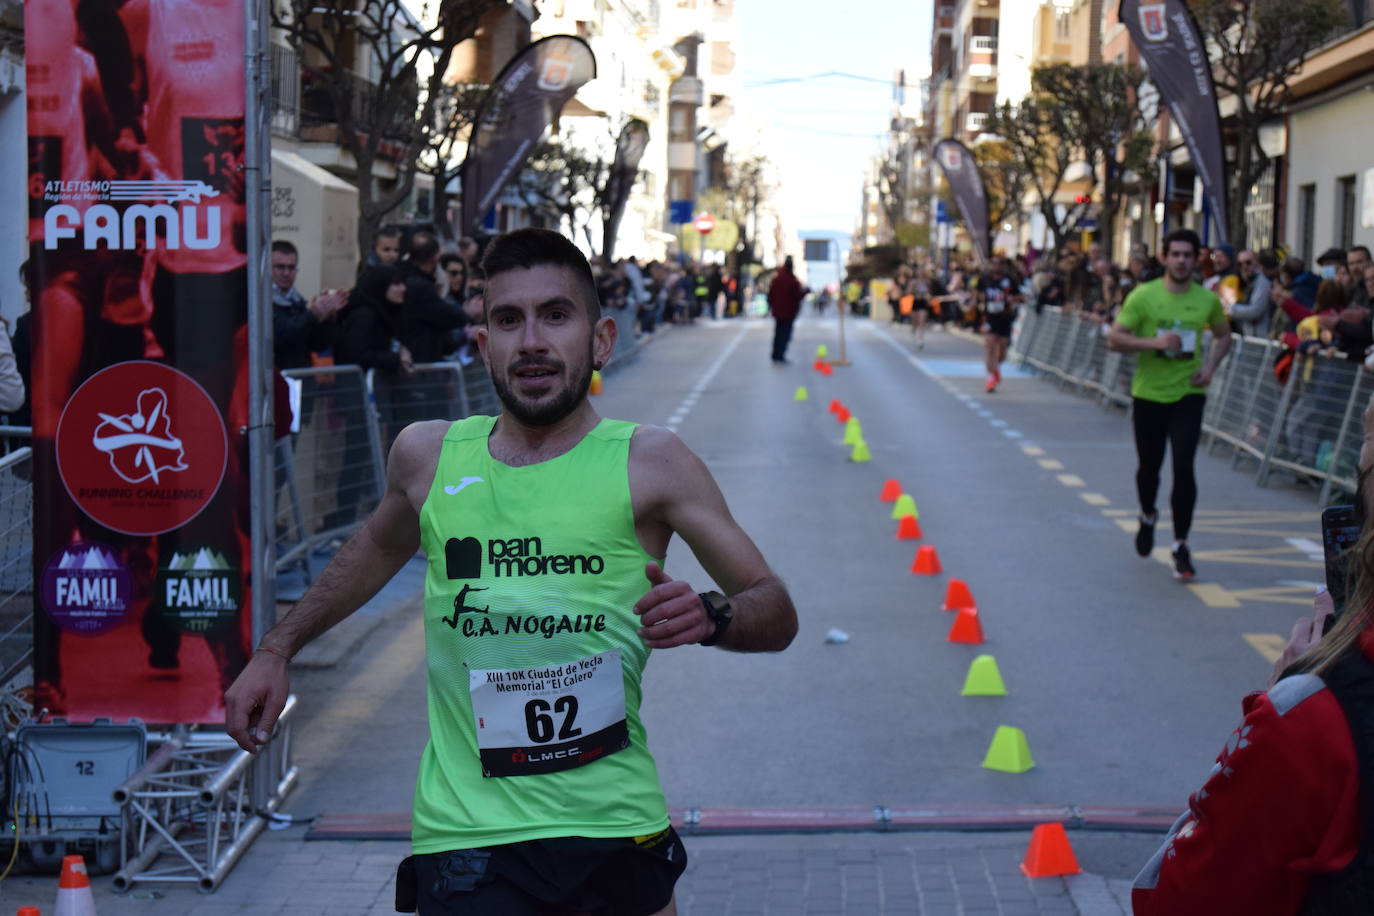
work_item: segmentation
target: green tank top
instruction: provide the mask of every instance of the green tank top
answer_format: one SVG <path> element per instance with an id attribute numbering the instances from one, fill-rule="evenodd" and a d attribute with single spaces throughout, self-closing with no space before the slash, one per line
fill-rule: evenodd
<path id="1" fill-rule="evenodd" d="M 434 480 L 420 513 L 421 542 L 427 556 L 424 609 L 430 738 L 421 759 L 413 808 L 412 851 L 419 854 L 561 836 L 617 837 L 653 834 L 668 826 L 666 805 L 639 715 L 642 673 L 650 651 L 639 636 L 633 605 L 648 589 L 643 566 L 650 559 L 637 540 L 627 473 L 633 423 L 604 419 L 565 455 L 526 467 L 510 467 L 491 458 L 487 442 L 496 418 L 476 415 L 454 423 L 444 438 Z"/>

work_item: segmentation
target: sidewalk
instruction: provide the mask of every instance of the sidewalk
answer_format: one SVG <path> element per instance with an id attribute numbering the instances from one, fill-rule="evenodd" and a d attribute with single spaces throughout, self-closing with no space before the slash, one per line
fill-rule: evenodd
<path id="1" fill-rule="evenodd" d="M 1027 879 L 1017 868 L 1030 834 L 1015 832 L 791 835 L 684 837 L 690 862 L 676 889 L 680 916 L 893 916 L 897 914 L 1034 916 L 1038 914 L 1113 916 L 1129 912 L 1129 879 L 1092 873 L 1092 860 L 1115 871 L 1159 841 L 1155 836 L 1077 832 L 1070 835 L 1086 873 L 1065 878 Z M 286 914 L 293 916 L 371 916 L 393 913 L 395 864 L 408 852 L 404 842 L 306 842 L 301 827 L 264 834 L 219 891 L 207 896 L 189 887 L 147 886 L 122 895 L 112 892 L 108 876 L 92 879 L 99 916 L 234 916 Z M 36 904 L 48 912 L 56 895 L 56 878 L 24 876 L 7 880 L 0 890 L 0 909 Z"/>

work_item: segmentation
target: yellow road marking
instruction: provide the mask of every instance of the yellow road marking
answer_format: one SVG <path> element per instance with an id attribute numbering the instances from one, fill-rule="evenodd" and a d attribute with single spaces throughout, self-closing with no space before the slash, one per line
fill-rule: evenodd
<path id="1" fill-rule="evenodd" d="M 1061 484 L 1067 487 L 1082 487 L 1086 485 L 1084 480 L 1080 476 L 1073 474 L 1058 474 L 1057 478 Z"/>
<path id="2" fill-rule="evenodd" d="M 1127 518 L 1117 518 L 1113 520 L 1123 531 L 1134 535 L 1138 529 L 1138 521 Z"/>
<path id="3" fill-rule="evenodd" d="M 1312 527 L 1300 531 L 1291 529 L 1286 531 L 1268 529 L 1234 528 L 1203 524 L 1195 524 L 1192 530 L 1212 534 L 1232 534 L 1246 536 L 1264 536 L 1281 538 L 1302 537 L 1313 537 L 1316 533 Z"/>
<path id="4" fill-rule="evenodd" d="M 1259 633 L 1242 634 L 1244 640 L 1271 664 L 1277 661 L 1287 643 L 1286 639 L 1279 634 Z"/>
<path id="5" fill-rule="evenodd" d="M 1034 457 L 1046 455 L 1042 447 L 1031 445 L 1021 445 L 1022 450 L 1026 455 Z"/>
<path id="6" fill-rule="evenodd" d="M 1103 509 L 1103 514 L 1108 517 L 1125 516 L 1131 516 L 1135 514 L 1134 510 L 1128 509 L 1116 509 Z"/>
<path id="7" fill-rule="evenodd" d="M 1208 607 L 1221 608 L 1240 608 L 1243 601 L 1293 604 L 1310 607 L 1312 603 L 1312 592 L 1309 587 L 1281 586 L 1231 590 L 1212 583 L 1196 583 L 1188 586 Z"/>
<path id="8" fill-rule="evenodd" d="M 1078 495 L 1088 504 L 1094 506 L 1105 506 L 1110 505 L 1110 501 L 1105 495 L 1098 493 L 1085 492 Z"/>
<path id="9" fill-rule="evenodd" d="M 1054 459 L 1042 459 L 1038 462 L 1041 468 L 1048 470 L 1063 470 L 1064 466 L 1061 461 Z"/>
<path id="10" fill-rule="evenodd" d="M 1212 550 L 1194 551 L 1192 555 L 1195 559 L 1212 562 L 1254 564 L 1269 566 L 1290 566 L 1314 569 L 1323 567 L 1323 562 L 1310 560 L 1305 553 L 1297 548 L 1287 547 L 1283 548 L 1227 548 Z"/>

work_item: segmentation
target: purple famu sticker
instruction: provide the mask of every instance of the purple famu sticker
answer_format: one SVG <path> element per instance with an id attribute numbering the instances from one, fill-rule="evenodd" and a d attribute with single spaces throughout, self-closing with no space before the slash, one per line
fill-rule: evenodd
<path id="1" fill-rule="evenodd" d="M 111 547 L 95 542 L 77 542 L 63 548 L 51 557 L 45 567 L 41 585 L 42 604 L 49 617 L 64 632 L 88 635 L 100 634 L 116 627 L 124 620 L 132 605 L 133 589 L 132 576 Z"/>

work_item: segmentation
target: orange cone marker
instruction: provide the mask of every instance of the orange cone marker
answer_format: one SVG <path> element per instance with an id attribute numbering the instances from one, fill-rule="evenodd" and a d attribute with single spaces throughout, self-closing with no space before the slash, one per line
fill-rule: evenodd
<path id="1" fill-rule="evenodd" d="M 842 403 L 837 399 L 832 399 L 829 405 L 828 410 L 829 413 L 834 414 L 838 413 L 843 407 Z"/>
<path id="2" fill-rule="evenodd" d="M 948 611 L 956 611 L 963 608 L 976 607 L 976 604 L 966 583 L 959 579 L 951 579 L 947 586 L 947 590 L 942 609 Z"/>
<path id="3" fill-rule="evenodd" d="M 818 358 L 813 364 L 813 370 L 824 374 L 824 370 L 828 364 Z"/>
<path id="4" fill-rule="evenodd" d="M 1054 822 L 1035 826 L 1024 859 L 1019 866 L 1028 877 L 1035 878 L 1076 874 L 1081 872 L 1062 823 Z"/>
<path id="5" fill-rule="evenodd" d="M 829 363 L 820 363 L 819 370 L 823 376 L 833 376 L 833 370 Z"/>
<path id="6" fill-rule="evenodd" d="M 840 410 L 836 413 L 836 420 L 843 424 L 847 423 L 851 416 L 851 415 L 847 408 L 841 406 Z"/>
<path id="7" fill-rule="evenodd" d="M 973 608 L 961 608 L 952 626 L 947 638 L 948 642 L 971 644 L 980 644 L 984 642 L 984 637 L 977 610 Z"/>
<path id="8" fill-rule="evenodd" d="M 895 502 L 902 492 L 901 487 L 898 481 L 894 479 L 887 479 L 884 483 L 880 496 L 880 500 L 884 502 Z"/>
<path id="9" fill-rule="evenodd" d="M 63 857 L 55 908 L 55 916 L 95 916 L 95 906 L 84 860 L 81 855 L 69 855 Z"/>
<path id="10" fill-rule="evenodd" d="M 933 545 L 924 545 L 919 548 L 915 557 L 911 570 L 912 574 L 931 575 L 938 575 L 942 570 L 936 549 Z"/>
<path id="11" fill-rule="evenodd" d="M 40 908 L 32 906 L 22 906 L 16 911 L 16 916 L 41 916 L 41 912 Z"/>
<path id="12" fill-rule="evenodd" d="M 923 534 L 918 521 L 914 516 L 903 516 L 899 521 L 897 532 L 897 540 L 921 539 Z"/>

